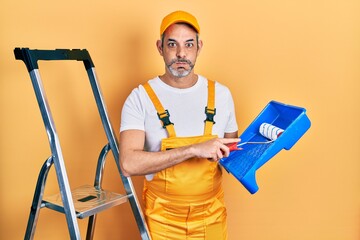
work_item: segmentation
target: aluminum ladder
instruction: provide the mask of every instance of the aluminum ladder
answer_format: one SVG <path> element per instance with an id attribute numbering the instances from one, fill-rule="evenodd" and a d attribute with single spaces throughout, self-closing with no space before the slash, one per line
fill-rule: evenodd
<path id="1" fill-rule="evenodd" d="M 37 182 L 24 239 L 33 239 L 35 232 L 40 209 L 45 207 L 65 214 L 68 228 L 71 239 L 81 239 L 77 218 L 81 219 L 89 217 L 87 230 L 86 239 L 93 239 L 97 213 L 125 202 L 129 201 L 136 222 L 142 239 L 146 240 L 150 238 L 149 232 L 130 177 L 124 177 L 121 171 L 119 160 L 119 147 L 111 124 L 108 115 L 105 104 L 96 75 L 95 67 L 89 53 L 86 49 L 67 49 L 41 50 L 25 48 L 15 48 L 14 52 L 16 60 L 22 60 L 25 64 L 29 73 L 40 110 L 47 134 L 52 154 L 45 162 L 40 171 Z M 56 130 L 55 125 L 45 93 L 39 71 L 38 60 L 72 60 L 83 61 L 88 76 L 102 123 L 108 142 L 101 151 L 99 155 L 96 171 L 94 185 L 87 185 L 71 190 L 67 175 L 59 139 Z M 126 193 L 122 194 L 106 191 L 101 186 L 104 167 L 106 156 L 110 150 L 113 155 Z M 48 196 L 43 196 L 48 173 L 52 165 L 54 165 L 60 192 L 59 194 Z"/>

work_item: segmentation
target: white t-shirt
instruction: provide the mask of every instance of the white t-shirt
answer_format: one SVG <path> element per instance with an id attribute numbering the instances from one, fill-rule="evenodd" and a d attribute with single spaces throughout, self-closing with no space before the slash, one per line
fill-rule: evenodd
<path id="1" fill-rule="evenodd" d="M 176 136 L 181 137 L 198 136 L 204 134 L 204 120 L 206 119 L 205 108 L 207 105 L 207 97 L 208 93 L 207 84 L 207 79 L 199 75 L 198 80 L 194 86 L 184 89 L 173 88 L 165 83 L 158 77 L 148 81 L 156 94 L 164 108 L 167 109 L 170 115 L 170 120 L 174 125 Z M 134 89 L 125 101 L 122 111 L 120 131 L 133 129 L 145 131 L 145 144 L 144 149 L 147 151 L 160 151 L 161 141 L 163 138 L 167 138 L 167 133 L 158 117 L 157 112 L 153 104 L 142 85 Z M 215 89 L 215 102 L 216 114 L 214 118 L 215 123 L 213 126 L 212 134 L 223 137 L 225 133 L 229 133 L 238 131 L 233 100 L 230 92 L 228 88 L 216 82 Z"/>

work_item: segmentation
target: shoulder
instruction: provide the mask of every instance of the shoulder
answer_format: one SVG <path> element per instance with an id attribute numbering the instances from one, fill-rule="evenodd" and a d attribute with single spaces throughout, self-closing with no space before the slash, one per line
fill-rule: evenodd
<path id="1" fill-rule="evenodd" d="M 147 83 L 148 84 L 153 88 L 157 86 L 159 81 L 158 77 L 156 77 L 154 78 L 149 80 L 145 83 L 143 84 L 138 85 L 137 87 L 132 90 L 128 98 L 138 98 L 142 99 L 143 97 L 147 96 L 146 91 L 144 85 Z"/>
<path id="2" fill-rule="evenodd" d="M 215 83 L 215 87 L 217 95 L 218 94 L 222 94 L 231 95 L 230 89 L 225 85 L 214 79 L 204 77 L 204 76 L 199 75 L 199 80 L 203 81 L 206 86 L 208 85 L 208 81 L 211 81 Z"/>

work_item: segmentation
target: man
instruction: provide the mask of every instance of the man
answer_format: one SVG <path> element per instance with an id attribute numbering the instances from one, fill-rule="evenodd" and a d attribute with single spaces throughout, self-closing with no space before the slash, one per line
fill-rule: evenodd
<path id="1" fill-rule="evenodd" d="M 161 23 L 160 32 L 161 39 L 156 42 L 156 46 L 165 63 L 165 73 L 153 79 L 133 90 L 123 105 L 120 132 L 120 152 L 121 166 L 125 176 L 140 175 L 146 175 L 143 195 L 145 203 L 145 213 L 146 219 L 152 239 L 214 239 L 218 240 L 227 239 L 226 214 L 221 183 L 223 175 L 217 161 L 229 155 L 229 149 L 226 145 L 239 141 L 233 101 L 230 91 L 224 86 L 209 80 L 202 76 L 194 73 L 194 66 L 204 43 L 199 39 L 200 27 L 195 17 L 185 11 L 176 11 L 166 16 Z"/>

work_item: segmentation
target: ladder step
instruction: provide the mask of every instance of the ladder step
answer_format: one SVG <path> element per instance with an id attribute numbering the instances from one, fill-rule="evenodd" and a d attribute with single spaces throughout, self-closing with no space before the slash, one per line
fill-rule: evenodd
<path id="1" fill-rule="evenodd" d="M 109 208 L 127 202 L 129 196 L 121 194 L 104 190 L 103 189 L 99 190 L 93 186 L 85 185 L 71 191 L 77 218 L 82 219 L 91 216 Z M 49 196 L 44 196 L 43 201 L 43 206 L 64 213 L 64 209 L 62 199 L 60 193 Z"/>

